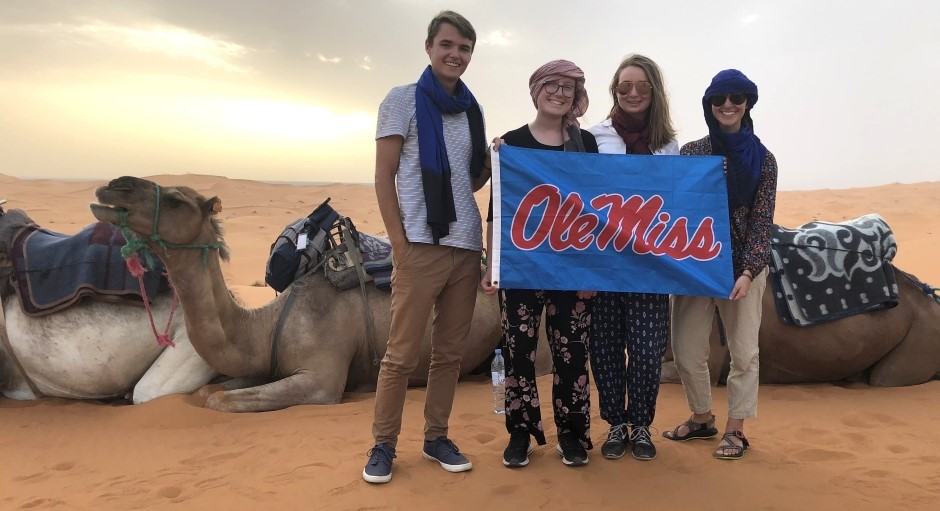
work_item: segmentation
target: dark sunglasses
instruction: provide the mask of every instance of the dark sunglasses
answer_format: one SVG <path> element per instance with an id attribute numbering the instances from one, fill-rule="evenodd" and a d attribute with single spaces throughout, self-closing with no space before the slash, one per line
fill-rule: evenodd
<path id="1" fill-rule="evenodd" d="M 747 101 L 747 93 L 732 93 L 730 94 L 724 94 L 714 95 L 709 98 L 711 105 L 715 107 L 719 107 L 723 105 L 728 98 L 735 105 L 741 105 Z"/>
<path id="2" fill-rule="evenodd" d="M 615 89 L 618 94 L 623 95 L 628 95 L 635 87 L 638 95 L 646 95 L 650 93 L 653 87 L 651 83 L 647 81 L 639 81 L 635 82 L 627 81 L 619 82 Z"/>

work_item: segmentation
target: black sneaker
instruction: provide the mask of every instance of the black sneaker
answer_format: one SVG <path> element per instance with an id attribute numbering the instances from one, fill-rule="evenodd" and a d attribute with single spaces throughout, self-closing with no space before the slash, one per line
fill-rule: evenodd
<path id="1" fill-rule="evenodd" d="M 589 460 L 585 449 L 578 438 L 572 433 L 558 434 L 558 443 L 557 450 L 562 457 L 562 460 L 565 465 L 574 466 L 586 465 Z"/>
<path id="2" fill-rule="evenodd" d="M 509 443 L 504 451 L 503 458 L 503 464 L 508 467 L 515 468 L 527 466 L 529 462 L 529 456 L 533 451 L 530 439 L 530 434 L 527 432 L 515 432 L 510 435 Z"/>
<path id="3" fill-rule="evenodd" d="M 648 426 L 633 426 L 630 435 L 630 440 L 632 444 L 632 455 L 635 459 L 643 461 L 652 460 L 656 458 L 656 449 L 652 442 Z"/>
<path id="4" fill-rule="evenodd" d="M 392 459 L 396 457 L 394 448 L 386 444 L 376 444 L 368 453 L 370 458 L 363 471 L 362 476 L 365 481 L 372 483 L 386 483 L 390 481 L 392 476 Z"/>
<path id="5" fill-rule="evenodd" d="M 608 459 L 617 459 L 623 457 L 625 453 L 626 444 L 627 424 L 619 424 L 610 428 L 607 439 L 601 447 L 601 452 L 604 457 Z"/>

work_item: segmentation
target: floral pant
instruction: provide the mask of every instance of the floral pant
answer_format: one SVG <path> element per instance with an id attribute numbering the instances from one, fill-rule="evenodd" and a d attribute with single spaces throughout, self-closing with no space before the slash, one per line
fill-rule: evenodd
<path id="1" fill-rule="evenodd" d="M 592 301 L 579 299 L 575 291 L 551 291 L 516 289 L 501 289 L 500 294 L 503 340 L 506 356 L 506 427 L 510 433 L 522 431 L 529 432 L 541 446 L 546 443 L 541 417 L 539 395 L 536 383 L 535 364 L 539 330 L 543 308 L 546 316 L 546 334 L 553 361 L 553 374 L 552 399 L 557 434 L 573 433 L 587 449 L 592 448 L 590 433 L 590 391 L 588 367 Z"/>
<path id="2" fill-rule="evenodd" d="M 601 417 L 613 426 L 623 424 L 649 426 L 653 421 L 660 384 L 662 358 L 669 338 L 669 296 L 662 294 L 619 292 L 599 292 L 594 299 L 594 321 L 592 327 L 591 365 L 598 393 Z"/>

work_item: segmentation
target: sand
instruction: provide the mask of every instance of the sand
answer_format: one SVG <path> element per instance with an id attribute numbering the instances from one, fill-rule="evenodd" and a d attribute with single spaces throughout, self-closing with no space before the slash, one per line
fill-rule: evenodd
<path id="1" fill-rule="evenodd" d="M 595 448 L 587 467 L 569 468 L 560 464 L 550 432 L 548 445 L 535 449 L 529 468 L 508 471 L 499 461 L 507 439 L 502 418 L 492 413 L 489 383 L 480 379 L 459 384 L 450 433 L 475 464 L 470 473 L 450 474 L 420 456 L 424 389 L 409 390 L 393 482 L 373 487 L 359 477 L 371 442 L 372 394 L 346 394 L 342 405 L 301 407 L 256 414 L 227 414 L 205 409 L 197 396 L 170 395 L 142 405 L 48 399 L 26 402 L 0 399 L 0 509 L 228 509 L 626 509 L 938 509 L 940 496 L 940 443 L 932 433 L 940 418 L 940 381 L 906 388 L 879 389 L 860 384 L 762 386 L 758 419 L 747 423 L 753 448 L 740 463 L 712 460 L 713 440 L 679 444 L 658 439 L 659 458 L 650 462 L 603 459 Z M 269 245 L 287 222 L 308 213 L 327 197 L 365 233 L 384 233 L 371 185 L 330 184 L 321 186 L 280 185 L 199 175 L 153 177 L 159 184 L 186 185 L 222 199 L 224 227 L 233 256 L 224 273 L 231 288 L 246 304 L 258 306 L 273 298 L 274 292 L 262 284 Z M 892 227 L 899 243 L 898 266 L 933 284 L 940 285 L 940 270 L 932 250 L 940 246 L 940 218 L 936 213 L 940 182 L 853 189 L 779 192 L 776 222 L 791 227 L 816 219 L 839 221 L 872 212 L 880 213 Z M 87 207 L 99 182 L 21 180 L 0 174 L 0 196 L 48 229 L 71 234 L 94 221 Z M 663 385 L 654 427 L 661 432 L 689 416 L 680 385 Z M 606 424 L 598 417 L 595 400 L 592 435 L 598 447 L 606 436 Z M 726 412 L 726 389 L 715 389 L 716 413 Z M 547 391 L 550 381 L 543 376 L 539 386 Z"/>

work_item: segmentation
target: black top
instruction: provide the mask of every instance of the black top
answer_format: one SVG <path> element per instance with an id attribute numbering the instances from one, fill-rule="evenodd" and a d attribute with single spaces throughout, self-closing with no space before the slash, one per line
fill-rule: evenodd
<path id="1" fill-rule="evenodd" d="M 537 149 L 557 151 L 564 151 L 564 145 L 546 145 L 539 142 L 535 139 L 530 130 L 527 124 L 519 128 L 508 132 L 502 136 L 503 143 L 507 145 L 532 149 Z M 585 148 L 585 152 L 594 153 L 599 153 L 596 140 L 593 134 L 585 130 L 581 129 L 581 134 Z M 493 210 L 492 186 L 490 196 L 487 218 L 487 222 L 492 222 Z"/>

